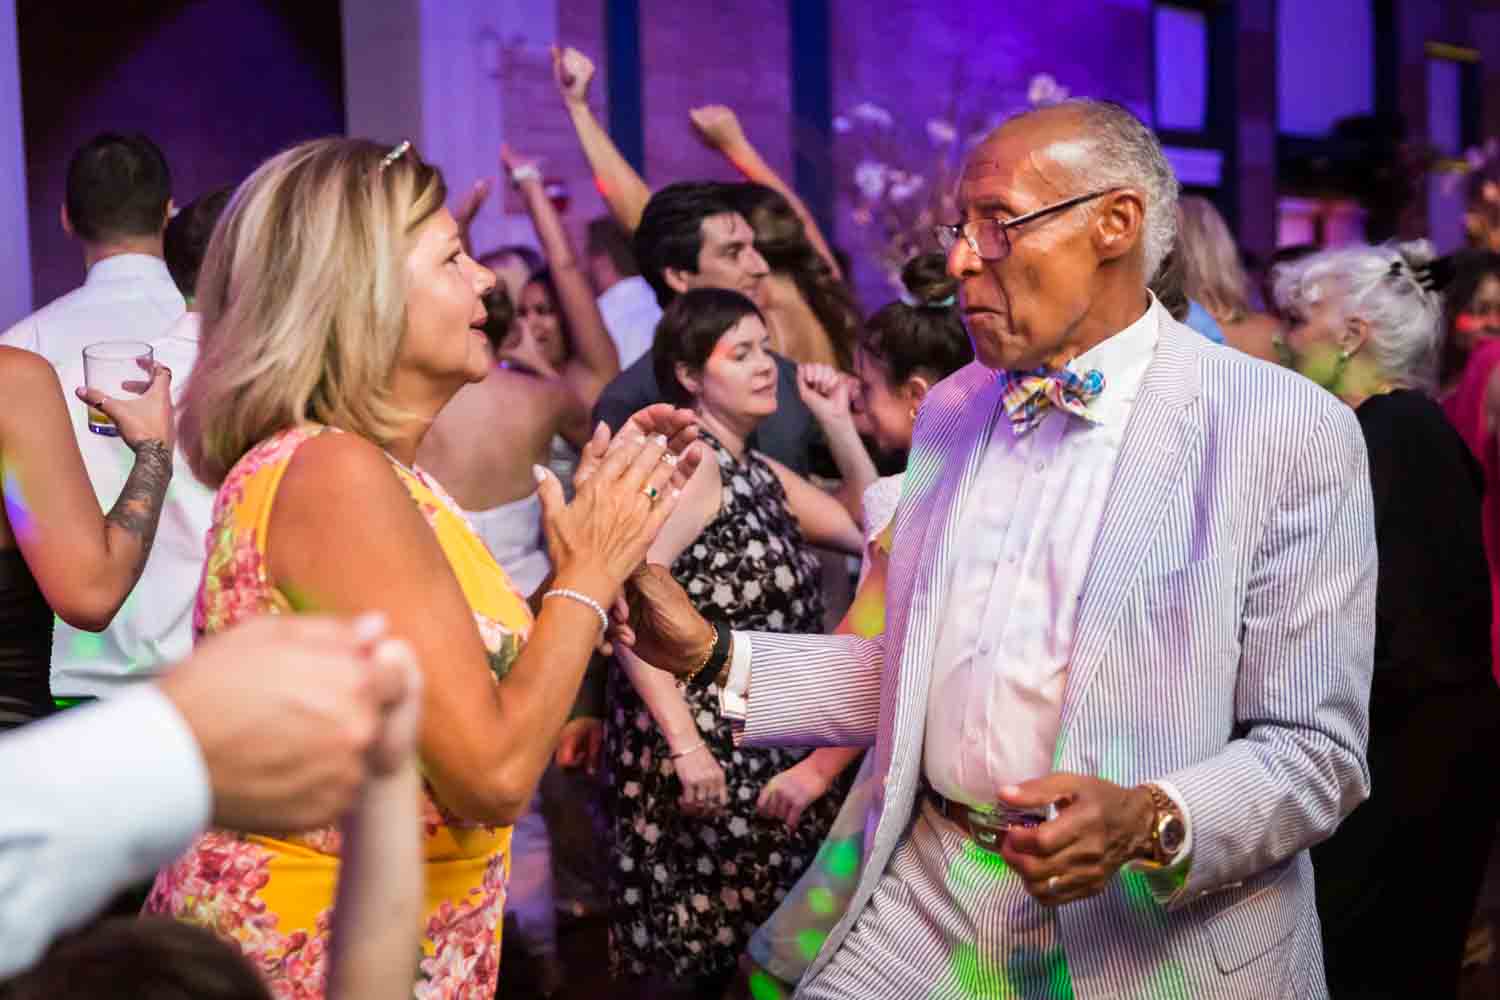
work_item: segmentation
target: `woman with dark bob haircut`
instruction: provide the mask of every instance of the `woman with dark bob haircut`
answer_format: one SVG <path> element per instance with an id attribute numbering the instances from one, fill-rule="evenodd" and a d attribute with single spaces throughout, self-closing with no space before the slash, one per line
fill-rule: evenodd
<path id="1" fill-rule="evenodd" d="M 814 770 L 822 764 L 799 750 L 735 748 L 729 722 L 720 715 L 717 689 L 679 690 L 673 679 L 626 651 L 620 655 L 624 670 L 611 672 L 605 741 L 613 839 L 611 952 L 617 976 L 656 979 L 654 996 L 676 989 L 693 996 L 717 996 L 730 979 L 749 937 L 813 858 L 839 806 L 841 788 Z M 653 350 L 656 375 L 666 397 L 697 411 L 703 460 L 647 557 L 668 567 L 702 610 L 727 621 L 731 628 L 805 633 L 822 631 L 824 611 L 815 545 L 858 553 L 862 534 L 843 505 L 753 449 L 754 430 L 777 406 L 777 373 L 764 320 L 751 300 L 733 291 L 700 288 L 675 298 L 658 325 Z"/>

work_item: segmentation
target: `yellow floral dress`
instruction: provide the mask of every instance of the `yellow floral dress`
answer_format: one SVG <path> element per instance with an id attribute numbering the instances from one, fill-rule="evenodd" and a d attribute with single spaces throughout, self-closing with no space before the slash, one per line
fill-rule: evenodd
<path id="1" fill-rule="evenodd" d="M 159 873 L 144 910 L 207 927 L 236 944 L 264 975 L 277 1000 L 316 1000 L 324 995 L 331 916 L 339 867 L 340 835 L 334 827 L 280 838 L 213 829 L 200 837 L 184 856 Z M 458 819 L 437 802 L 429 785 L 424 788 L 424 862 L 427 897 L 422 959 L 413 997 L 490 1000 L 496 992 L 511 829 L 490 827 Z M 272 503 L 284 472 L 299 445 L 330 428 L 307 424 L 277 434 L 252 449 L 235 465 L 217 494 L 206 565 L 195 609 L 195 629 L 199 635 L 214 633 L 261 613 L 295 613 L 294 602 L 268 580 L 264 559 Z M 393 467 L 436 535 L 470 605 L 497 679 L 507 673 L 532 625 L 531 612 L 452 501 L 433 480 L 393 461 Z"/>

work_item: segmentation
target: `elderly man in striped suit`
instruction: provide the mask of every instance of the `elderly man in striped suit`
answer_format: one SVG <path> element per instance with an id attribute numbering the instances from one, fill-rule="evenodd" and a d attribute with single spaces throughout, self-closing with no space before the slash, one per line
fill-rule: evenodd
<path id="1" fill-rule="evenodd" d="M 697 615 L 661 568 L 646 568 L 633 583 L 633 641 L 646 660 L 721 688 L 727 713 L 742 715 L 746 742 L 874 746 L 882 790 L 868 816 L 858 888 L 797 990 L 804 998 L 935 997 L 1316 997 L 1326 995 L 1308 850 L 1369 794 L 1364 754 L 1373 651 L 1376 551 L 1366 452 L 1353 413 L 1307 380 L 1206 341 L 1171 319 L 1145 288 L 1174 239 L 1177 183 L 1152 132 L 1122 107 L 1077 100 L 1010 119 L 972 153 L 960 181 L 960 224 L 940 227 L 978 360 L 934 389 L 920 414 L 896 522 L 883 638 L 731 635 Z"/>

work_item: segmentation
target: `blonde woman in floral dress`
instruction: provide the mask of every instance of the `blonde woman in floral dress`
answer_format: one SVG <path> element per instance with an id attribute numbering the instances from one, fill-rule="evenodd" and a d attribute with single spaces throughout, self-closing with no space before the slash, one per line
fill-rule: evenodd
<path id="1" fill-rule="evenodd" d="M 440 174 L 405 144 L 392 149 L 361 140 L 329 139 L 302 144 L 267 161 L 237 192 L 211 241 L 199 283 L 203 347 L 185 401 L 180 438 L 196 475 L 219 488 L 195 620 L 200 633 L 213 633 L 260 613 L 380 611 L 415 650 L 425 675 L 419 754 L 423 774 L 424 934 L 416 998 L 492 998 L 496 988 L 511 823 L 528 801 L 554 745 L 603 624 L 603 615 L 674 505 L 677 490 L 697 462 L 690 415 L 662 407 L 641 411 L 612 443 L 601 434 L 587 448 L 584 482 L 570 505 L 550 473 L 539 477 L 556 576 L 535 613 L 515 590 L 443 490 L 411 462 L 426 429 L 449 397 L 489 371 L 480 297 L 495 279 L 463 252 Z M 337 830 L 265 831 L 211 831 L 158 877 L 145 909 L 209 927 L 245 952 L 280 999 L 324 996 L 329 932 L 342 844 Z"/>

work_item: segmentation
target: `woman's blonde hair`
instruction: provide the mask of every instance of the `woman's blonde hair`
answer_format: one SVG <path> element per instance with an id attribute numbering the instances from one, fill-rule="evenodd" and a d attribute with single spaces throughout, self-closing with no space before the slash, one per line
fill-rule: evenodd
<path id="1" fill-rule="evenodd" d="M 196 288 L 202 319 L 199 357 L 185 391 L 179 436 L 193 473 L 206 484 L 218 486 L 235 463 L 255 444 L 286 428 L 309 420 L 339 427 L 387 445 L 412 418 L 391 399 L 389 380 L 406 326 L 406 260 L 416 228 L 443 207 L 447 192 L 441 173 L 409 148 L 394 150 L 363 139 L 324 138 L 300 144 L 269 159 L 238 187 L 209 242 Z"/>
<path id="2" fill-rule="evenodd" d="M 1183 284 L 1187 297 L 1200 303 L 1221 323 L 1235 323 L 1244 319 L 1249 312 L 1248 281 L 1233 237 L 1225 221 L 1211 202 L 1200 196 L 1188 195 L 1178 199 L 1178 250 L 1184 273 Z"/>

